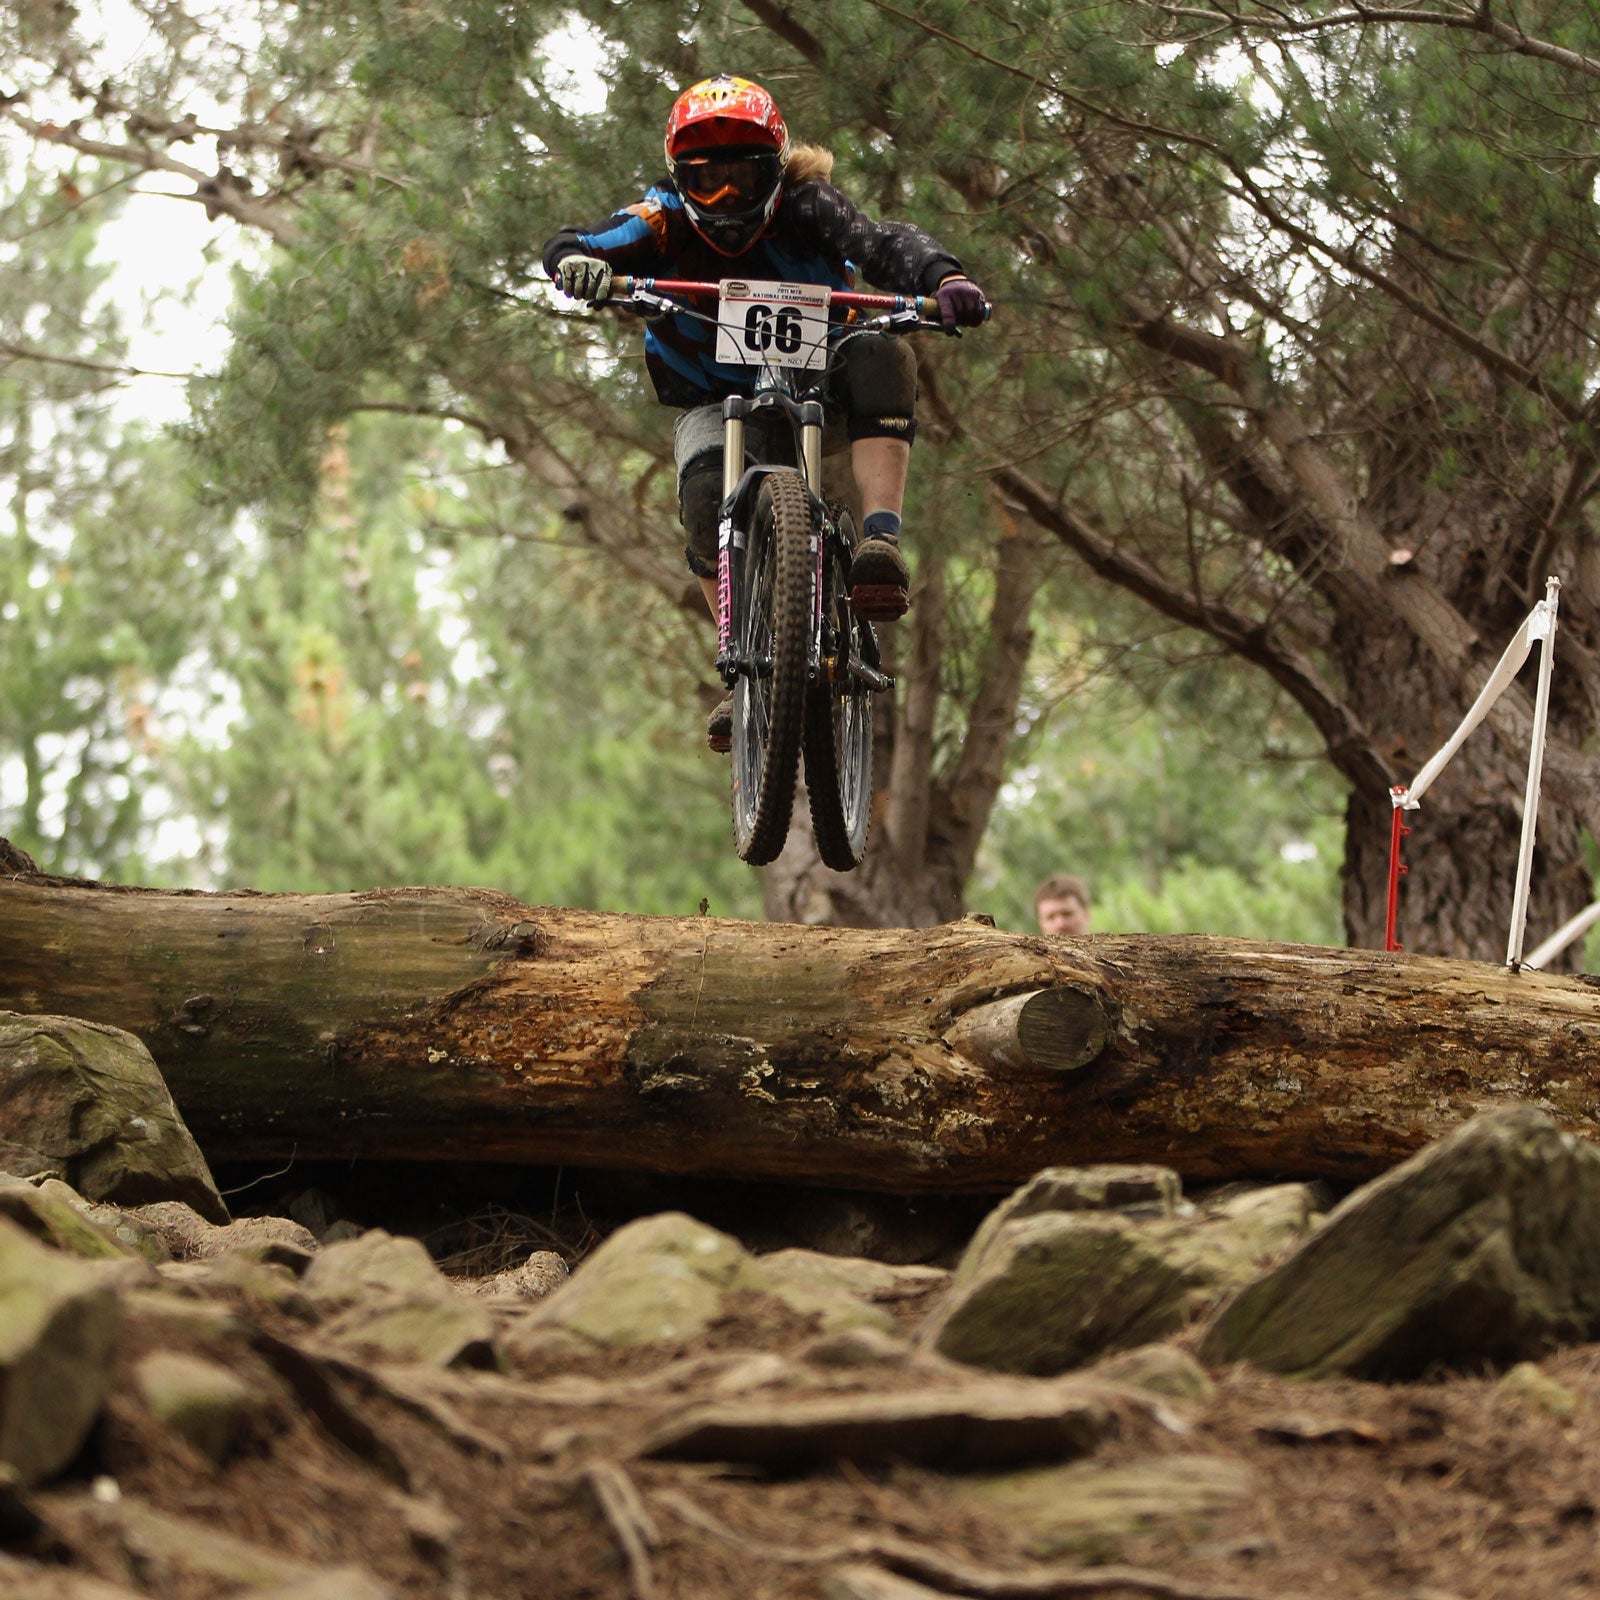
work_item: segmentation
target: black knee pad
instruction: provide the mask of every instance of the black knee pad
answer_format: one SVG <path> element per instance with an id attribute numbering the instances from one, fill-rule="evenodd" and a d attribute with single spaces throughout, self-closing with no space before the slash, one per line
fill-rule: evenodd
<path id="1" fill-rule="evenodd" d="M 714 577 L 717 570 L 717 546 L 718 518 L 722 497 L 722 469 L 720 452 L 691 462 L 684 470 L 679 485 L 679 516 L 687 536 L 685 555 L 690 571 L 697 577 Z"/>
<path id="2" fill-rule="evenodd" d="M 906 340 L 885 335 L 866 335 L 852 339 L 846 344 L 835 385 L 847 413 L 847 430 L 850 441 L 887 436 L 912 442 L 916 432 L 917 371 L 915 357 Z"/>

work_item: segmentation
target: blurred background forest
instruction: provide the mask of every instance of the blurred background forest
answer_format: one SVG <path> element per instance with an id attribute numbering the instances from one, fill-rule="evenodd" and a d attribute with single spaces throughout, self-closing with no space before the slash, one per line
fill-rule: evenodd
<path id="1" fill-rule="evenodd" d="M 1566 574 L 1572 668 L 1560 697 L 1533 937 L 1593 898 L 1594 705 L 1582 680 L 1592 636 L 1596 254 L 1593 92 L 1600 26 L 1584 7 L 1529 4 L 1519 46 L 1464 25 L 1343 25 L 1338 7 L 1211 5 L 725 0 L 558 4 L 10 4 L 0 11 L 0 831 L 50 871 L 169 886 L 339 890 L 394 883 L 486 884 L 534 901 L 621 911 L 923 923 L 970 908 L 1029 929 L 1033 883 L 1063 869 L 1089 880 L 1098 931 L 1202 931 L 1323 943 L 1372 942 L 1391 781 L 1408 779 L 1458 717 L 1548 570 Z M 702 748 L 714 641 L 680 561 L 667 414 L 648 395 L 633 329 L 557 300 L 537 271 L 544 238 L 633 199 L 660 173 L 660 127 L 678 86 L 723 69 L 764 81 L 797 133 L 834 149 L 837 183 L 873 214 L 914 219 L 951 245 L 999 307 L 992 325 L 962 340 L 919 340 L 926 405 L 907 520 L 917 605 L 894 641 L 900 690 L 883 742 L 878 847 L 854 884 L 821 873 L 800 839 L 764 880 L 731 853 L 724 760 Z M 1526 745 L 1514 705 L 1417 832 L 1411 947 L 1493 957 L 1503 931 Z M 227 326 L 185 380 L 136 378 L 129 256 L 176 248 L 127 216 L 201 207 L 209 257 L 175 262 L 172 282 L 232 273 Z M 158 380 L 186 397 L 160 422 L 139 398 Z"/>

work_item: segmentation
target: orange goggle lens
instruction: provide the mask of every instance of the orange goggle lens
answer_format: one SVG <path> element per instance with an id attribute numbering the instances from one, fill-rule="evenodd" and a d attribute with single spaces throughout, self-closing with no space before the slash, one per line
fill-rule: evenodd
<path id="1" fill-rule="evenodd" d="M 729 159 L 705 158 L 680 163 L 680 180 L 688 197 L 704 209 L 732 209 L 764 199 L 776 185 L 781 175 L 781 168 L 776 155 Z"/>

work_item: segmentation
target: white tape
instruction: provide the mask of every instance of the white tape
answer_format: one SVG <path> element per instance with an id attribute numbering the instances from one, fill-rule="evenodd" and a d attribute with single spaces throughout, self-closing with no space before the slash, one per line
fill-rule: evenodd
<path id="1" fill-rule="evenodd" d="M 1477 728 L 1513 681 L 1529 655 L 1535 638 L 1545 638 L 1549 633 L 1550 611 L 1545 602 L 1540 602 L 1523 622 L 1503 653 L 1473 705 L 1444 746 L 1427 762 L 1407 789 L 1402 803 L 1405 809 L 1417 809 L 1421 797 L 1437 778 L 1468 736 Z M 1540 629 L 1534 633 L 1536 618 Z"/>

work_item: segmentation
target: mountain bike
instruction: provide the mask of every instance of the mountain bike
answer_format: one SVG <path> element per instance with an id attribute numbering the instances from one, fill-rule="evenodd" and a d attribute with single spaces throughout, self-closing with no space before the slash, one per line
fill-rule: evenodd
<path id="1" fill-rule="evenodd" d="M 891 688 L 874 627 L 851 608 L 850 568 L 857 535 L 851 513 L 822 492 L 823 397 L 830 372 L 844 344 L 861 334 L 941 329 L 935 298 L 832 291 L 825 286 L 732 280 L 722 283 L 623 277 L 611 303 L 649 315 L 685 311 L 717 327 L 716 360 L 757 368 L 753 394 L 724 399 L 723 497 L 718 530 L 718 672 L 734 698 L 731 795 L 735 850 L 746 863 L 763 865 L 778 857 L 788 834 L 800 761 L 804 761 L 812 827 L 821 860 L 834 870 L 849 871 L 862 861 L 870 826 L 873 742 L 872 697 Z M 747 460 L 747 424 L 770 419 L 787 421 L 793 443 L 792 460 Z M 687 302 L 717 300 L 716 317 Z M 859 320 L 831 321 L 838 310 Z"/>

